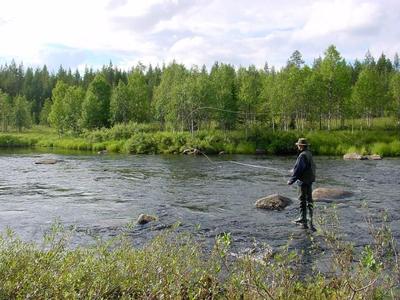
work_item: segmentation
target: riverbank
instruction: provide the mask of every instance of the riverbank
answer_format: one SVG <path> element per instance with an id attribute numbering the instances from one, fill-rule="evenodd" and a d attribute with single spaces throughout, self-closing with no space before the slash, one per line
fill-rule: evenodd
<path id="1" fill-rule="evenodd" d="M 210 253 L 205 253 L 201 243 L 195 241 L 192 235 L 184 233 L 177 233 L 174 229 L 164 232 L 142 247 L 138 248 L 132 247 L 127 226 L 124 233 L 113 239 L 105 241 L 99 241 L 90 246 L 71 249 L 68 244 L 74 232 L 65 230 L 57 223 L 45 236 L 42 244 L 23 242 L 8 231 L 0 236 L 0 275 L 3 279 L 0 283 L 0 299 L 32 298 L 37 299 L 76 299 L 81 298 L 102 299 L 283 299 L 395 299 L 398 295 L 399 264 L 393 258 L 393 251 L 397 251 L 393 238 L 385 224 L 373 228 L 374 243 L 359 250 L 354 249 L 351 243 L 340 240 L 335 213 L 330 212 L 318 225 L 319 229 L 318 235 L 308 236 L 309 241 L 314 253 L 304 253 L 302 249 L 290 250 L 290 243 L 281 249 L 274 251 L 265 246 L 242 253 L 232 253 L 233 237 L 228 233 L 217 236 L 213 247 Z M 329 267 L 328 273 L 321 273 L 315 270 L 304 273 L 307 256 L 316 254 L 319 249 L 332 253 L 327 263 Z"/>
<path id="2" fill-rule="evenodd" d="M 188 149 L 197 149 L 207 154 L 217 154 L 221 153 L 234 154 L 249 154 L 262 153 L 276 155 L 294 154 L 296 150 L 294 144 L 300 136 L 304 136 L 310 141 L 313 153 L 317 155 L 342 155 L 355 152 L 362 154 L 377 154 L 387 157 L 400 157 L 400 136 L 397 130 L 380 130 L 346 131 L 342 130 L 328 131 L 313 131 L 305 132 L 291 131 L 287 132 L 256 129 L 248 131 L 200 131 L 193 134 L 189 132 L 178 132 L 149 130 L 148 128 L 139 128 L 119 125 L 119 127 L 85 132 L 78 137 L 65 135 L 61 137 L 52 129 L 44 127 L 37 127 L 25 132 L 0 133 L 0 147 L 45 147 L 69 150 L 81 150 L 97 152 L 103 150 L 114 153 L 147 154 L 179 154 Z"/>

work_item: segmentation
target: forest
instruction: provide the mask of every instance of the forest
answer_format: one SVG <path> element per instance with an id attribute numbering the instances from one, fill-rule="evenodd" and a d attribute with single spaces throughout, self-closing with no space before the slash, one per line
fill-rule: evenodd
<path id="1" fill-rule="evenodd" d="M 4 132 L 12 130 L 21 131 L 36 124 L 49 126 L 62 135 L 78 136 L 83 132 L 133 122 L 153 125 L 164 131 L 170 131 L 227 130 L 244 129 L 257 127 L 268 128 L 274 131 L 302 130 L 360 129 L 373 127 L 375 118 L 389 117 L 399 122 L 400 118 L 400 64 L 397 52 L 392 60 L 383 54 L 376 60 L 368 51 L 363 59 L 348 63 L 332 44 L 325 51 L 323 57 L 315 58 L 311 66 L 305 64 L 300 51 L 294 51 L 283 68 L 277 70 L 266 62 L 264 68 L 259 69 L 252 65 L 245 67 L 216 62 L 209 70 L 204 66 L 187 67 L 174 61 L 167 65 L 157 66 L 138 64 L 129 70 L 123 70 L 110 63 L 97 70 L 88 67 L 82 72 L 64 69 L 61 65 L 56 73 L 49 71 L 46 65 L 40 68 L 25 67 L 13 61 L 0 67 L 0 130 Z"/>

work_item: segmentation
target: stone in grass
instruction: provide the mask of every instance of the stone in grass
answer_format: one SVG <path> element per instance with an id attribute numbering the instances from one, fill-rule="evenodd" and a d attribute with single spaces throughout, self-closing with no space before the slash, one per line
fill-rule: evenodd
<path id="1" fill-rule="evenodd" d="M 143 225 L 156 220 L 158 219 L 154 216 L 145 214 L 140 214 L 137 221 L 138 224 Z"/>
<path id="2" fill-rule="evenodd" d="M 255 204 L 256 208 L 260 208 L 270 210 L 283 210 L 284 208 L 292 203 L 291 199 L 278 194 L 274 194 L 262 198 L 257 200 Z"/>

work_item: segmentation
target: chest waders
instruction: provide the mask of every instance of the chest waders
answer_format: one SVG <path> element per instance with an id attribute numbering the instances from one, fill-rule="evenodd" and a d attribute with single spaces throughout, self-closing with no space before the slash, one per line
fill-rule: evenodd
<path id="1" fill-rule="evenodd" d="M 298 177 L 301 182 L 299 187 L 298 198 L 300 202 L 300 218 L 294 221 L 295 223 L 302 224 L 304 228 L 309 228 L 307 224 L 307 209 L 309 213 L 310 223 L 310 228 L 315 232 L 315 228 L 313 224 L 313 209 L 312 188 L 312 184 L 315 180 L 315 170 L 316 168 L 310 151 L 305 150 L 298 156 L 304 156 L 306 163 L 306 168 L 303 173 Z"/>

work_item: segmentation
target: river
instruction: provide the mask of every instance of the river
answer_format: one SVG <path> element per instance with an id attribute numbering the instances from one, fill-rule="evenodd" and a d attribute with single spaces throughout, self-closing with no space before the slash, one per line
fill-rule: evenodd
<path id="1" fill-rule="evenodd" d="M 230 232 L 233 238 L 233 245 L 237 252 L 257 241 L 277 248 L 284 245 L 292 238 L 292 247 L 306 247 L 309 242 L 305 235 L 310 234 L 290 222 L 297 217 L 298 207 L 297 200 L 283 211 L 268 211 L 256 209 L 253 204 L 257 199 L 273 193 L 277 193 L 296 199 L 297 193 L 296 188 L 286 186 L 287 177 L 273 169 L 283 172 L 292 168 L 295 157 L 249 156 L 238 155 L 207 158 L 203 156 L 121 155 L 96 155 L 85 153 L 41 153 L 28 150 L 9 151 L 1 150 L 0 155 L 0 231 L 10 228 L 25 240 L 40 241 L 45 233 L 56 220 L 67 227 L 73 226 L 77 233 L 72 243 L 79 245 L 89 243 L 93 237 L 107 238 L 127 231 L 135 245 L 140 245 L 158 233 L 176 223 L 181 222 L 178 230 L 189 231 L 211 243 L 217 235 L 223 232 Z M 345 161 L 340 158 L 315 157 L 318 170 L 316 187 L 336 187 L 355 192 L 354 196 L 338 203 L 337 207 L 344 236 L 359 248 L 371 242 L 365 221 L 366 211 L 363 207 L 366 202 L 374 220 L 380 222 L 382 211 L 387 210 L 395 238 L 400 239 L 400 159 L 386 159 L 379 161 Z M 128 223 L 134 224 L 140 213 L 158 215 L 158 221 L 142 226 L 138 225 L 127 227 Z M 60 160 L 56 165 L 38 165 L 34 163 L 46 157 Z M 316 217 L 330 204 L 316 203 L 315 213 Z M 271 168 L 256 168 L 231 163 L 231 161 Z"/>

